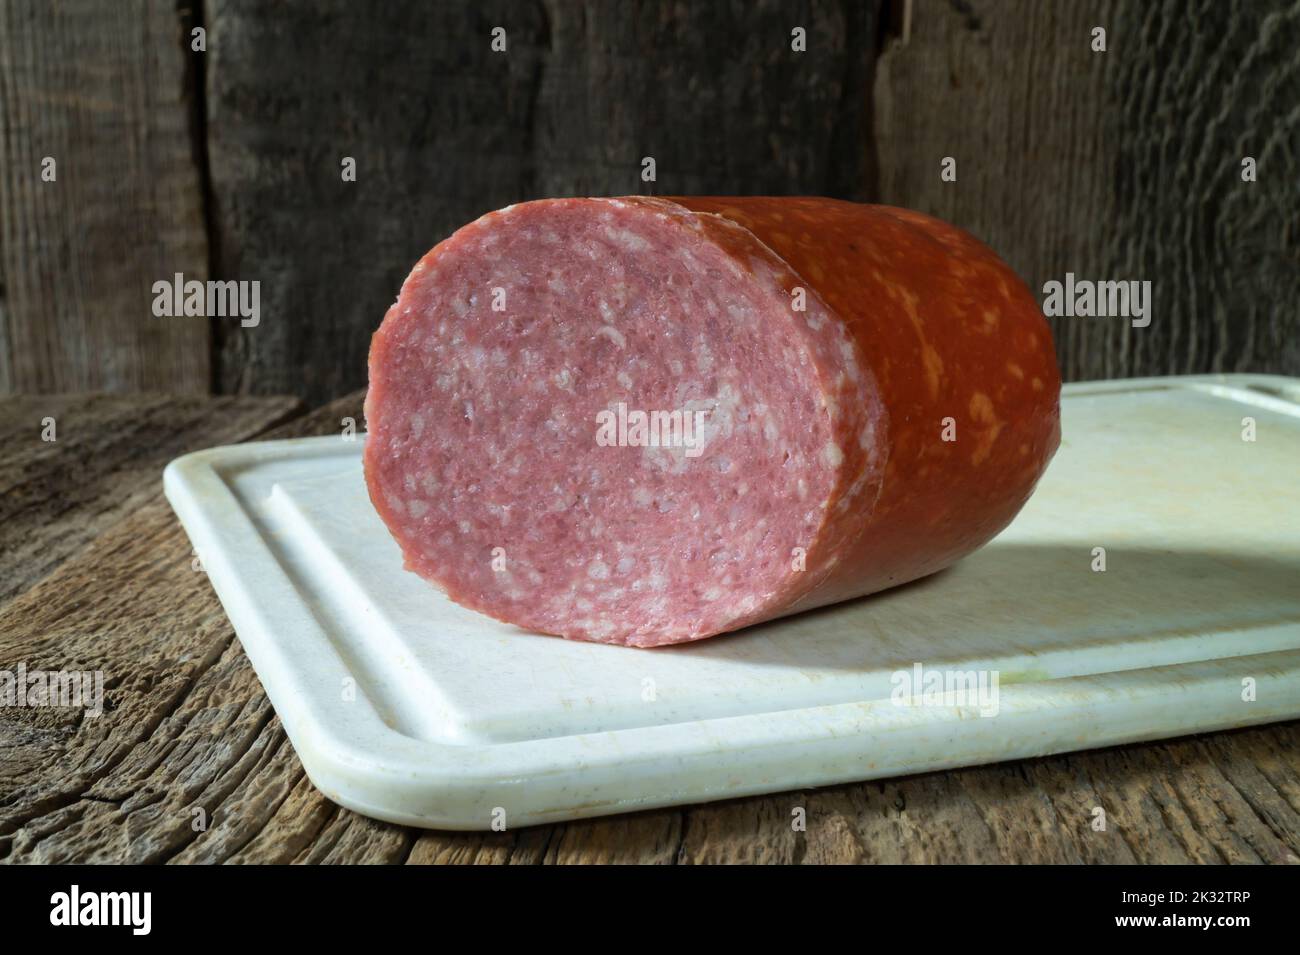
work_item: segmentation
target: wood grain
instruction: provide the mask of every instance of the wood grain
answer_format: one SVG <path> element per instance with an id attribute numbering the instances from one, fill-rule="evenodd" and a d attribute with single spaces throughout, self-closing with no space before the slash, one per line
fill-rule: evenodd
<path id="1" fill-rule="evenodd" d="M 295 398 L 210 398 L 154 396 L 52 395 L 0 397 L 0 446 L 5 449 L 0 465 L 0 518 L 5 546 L 0 549 L 0 603 L 29 587 L 122 518 L 159 495 L 162 468 L 175 457 L 193 450 L 240 441 L 288 418 L 300 406 Z M 52 420 L 52 441 L 46 441 L 46 420 Z"/>
<path id="2" fill-rule="evenodd" d="M 108 704 L 100 718 L 41 708 L 0 710 L 0 862 L 387 862 L 468 864 L 1018 862 L 1300 862 L 1300 722 L 1011 763 L 497 833 L 454 833 L 418 830 L 375 822 L 333 805 L 311 786 L 203 574 L 192 569 L 189 542 L 165 503 L 157 495 L 0 609 L 0 666 L 105 670 Z M 338 433 L 343 416 L 360 417 L 360 392 L 282 426 L 267 437 Z M 1107 815 L 1104 832 L 1091 827 L 1097 806 Z M 791 827 L 797 807 L 806 812 L 806 831 Z"/>
<path id="3" fill-rule="evenodd" d="M 731 0 L 708 3 L 650 2 L 635 5 L 547 0 L 549 45 L 542 62 L 534 128 L 537 175 L 529 185 L 531 196 L 661 194 L 666 195 L 821 195 L 865 200 L 870 189 L 868 91 L 874 62 L 877 4 L 815 0 L 794 5 L 776 0 Z M 648 156 L 656 160 L 657 182 L 641 181 L 641 161 Z M 792 30 L 806 31 L 806 50 L 792 50 Z"/>
<path id="4" fill-rule="evenodd" d="M 1108 89 L 1120 134 L 1113 143 L 1116 210 L 1105 268 L 1111 273 L 1152 279 L 1159 312 L 1150 329 L 1084 322 L 1072 358 L 1082 372 L 1097 368 L 1176 374 L 1199 371 L 1300 373 L 1300 88 L 1300 1 L 1212 0 L 1163 0 L 1122 6 L 1115 16 L 1116 58 L 1108 70 Z M 1241 162 L 1248 155 L 1258 162 L 1258 180 L 1244 183 Z"/>
<path id="5" fill-rule="evenodd" d="M 14 0 L 0 4 L 0 250 L 5 298 L 0 309 L 0 392 L 56 392 L 94 390 L 207 393 L 210 389 L 208 320 L 201 318 L 158 318 L 152 314 L 152 283 L 180 274 L 205 281 L 208 277 L 208 253 L 198 171 L 193 158 L 186 56 L 176 4 L 155 0 L 109 3 Z M 56 181 L 41 181 L 43 157 L 56 160 Z"/>
<path id="6" fill-rule="evenodd" d="M 1154 310 L 1151 327 L 1138 330 L 1122 319 L 1064 318 L 1052 320 L 1064 375 L 1071 379 L 1224 371 L 1300 373 L 1300 314 L 1294 306 L 1300 285 L 1300 185 L 1294 144 L 1300 98 L 1300 3 L 1100 1 L 1064 4 L 1019 0 L 915 0 L 909 40 L 890 39 L 881 55 L 874 93 L 881 201 L 925 210 L 967 228 L 998 250 L 1040 296 L 1045 281 L 1073 272 L 1080 278 L 1152 281 Z M 1259 160 L 1259 182 L 1241 182 L 1241 159 L 1248 154 Z M 957 158 L 957 182 L 940 181 L 940 160 Z M 1107 29 L 1107 53 L 1091 51 L 1091 29 Z"/>

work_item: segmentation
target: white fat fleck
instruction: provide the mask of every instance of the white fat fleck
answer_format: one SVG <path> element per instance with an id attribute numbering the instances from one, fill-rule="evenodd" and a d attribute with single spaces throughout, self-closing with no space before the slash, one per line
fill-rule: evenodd
<path id="1" fill-rule="evenodd" d="M 818 313 L 811 312 L 806 314 L 805 321 L 809 328 L 814 331 L 820 331 L 825 323 L 824 317 Z"/>
<path id="2" fill-rule="evenodd" d="M 621 370 L 616 373 L 616 379 L 620 386 L 625 389 L 630 390 L 633 385 L 632 377 L 625 372 Z"/>
<path id="3" fill-rule="evenodd" d="M 570 390 L 572 386 L 572 374 L 568 368 L 563 368 L 553 376 L 553 381 L 557 388 L 566 390 Z"/>
<path id="4" fill-rule="evenodd" d="M 875 435 L 875 422 L 870 420 L 859 434 L 859 447 L 865 450 L 873 447 Z"/>
<path id="5" fill-rule="evenodd" d="M 823 461 L 829 468 L 836 468 L 843 462 L 843 454 L 841 449 L 834 441 L 828 441 L 823 447 L 821 451 L 821 456 Z"/>
<path id="6" fill-rule="evenodd" d="M 432 472 L 425 472 L 420 476 L 419 483 L 421 488 L 426 496 L 432 497 L 436 495 L 440 487 L 440 483 Z"/>
<path id="7" fill-rule="evenodd" d="M 602 560 L 593 560 L 588 566 L 587 570 L 588 576 L 596 580 L 604 580 L 609 578 L 609 568 Z"/>
<path id="8" fill-rule="evenodd" d="M 423 432 L 425 425 L 425 420 L 422 414 L 418 413 L 413 413 L 409 418 L 411 436 L 415 439 L 419 439 Z"/>
<path id="9" fill-rule="evenodd" d="M 754 322 L 753 310 L 746 304 L 742 302 L 730 302 L 727 306 L 727 312 L 734 323 L 739 326 L 752 326 Z"/>
<path id="10" fill-rule="evenodd" d="M 711 351 L 705 344 L 701 343 L 698 347 L 695 356 L 695 363 L 697 371 L 703 374 L 709 373 L 713 367 L 713 356 Z"/>
<path id="11" fill-rule="evenodd" d="M 461 533 L 468 535 L 471 531 L 471 525 L 469 521 L 461 520 L 458 523 L 458 527 Z"/>
<path id="12" fill-rule="evenodd" d="M 720 588 L 714 587 L 710 587 L 703 595 L 704 600 L 712 602 L 719 599 L 724 595 Z"/>
<path id="13" fill-rule="evenodd" d="M 840 510 L 845 510 L 848 506 L 857 496 L 861 494 L 867 485 L 868 471 L 861 472 L 845 494 L 840 500 L 838 505 Z"/>
<path id="14" fill-rule="evenodd" d="M 649 506 L 653 500 L 653 495 L 646 488 L 638 486 L 633 492 L 633 502 L 640 506 Z"/>
<path id="15" fill-rule="evenodd" d="M 606 226 L 604 232 L 611 241 L 628 251 L 635 252 L 642 252 L 650 249 L 651 245 L 646 239 L 629 230 Z"/>
<path id="16" fill-rule="evenodd" d="M 798 495 L 801 499 L 806 497 L 808 492 L 807 484 L 805 478 L 800 478 L 797 482 L 796 486 Z"/>
<path id="17" fill-rule="evenodd" d="M 412 498 L 407 501 L 407 505 L 410 515 L 418 519 L 424 515 L 428 510 L 428 504 L 423 500 L 416 498 Z"/>
<path id="18" fill-rule="evenodd" d="M 616 571 L 620 574 L 627 574 L 635 567 L 635 560 L 631 557 L 626 556 L 619 559 L 616 565 Z"/>
<path id="19" fill-rule="evenodd" d="M 764 420 L 763 425 L 763 433 L 765 440 L 771 443 L 775 443 L 779 437 L 779 432 L 773 420 L 769 417 Z"/>
<path id="20" fill-rule="evenodd" d="M 468 314 L 469 308 L 468 303 L 458 298 L 453 298 L 450 303 L 453 311 L 458 318 L 463 318 Z"/>
<path id="21" fill-rule="evenodd" d="M 679 376 L 684 372 L 684 367 L 681 361 L 677 359 L 672 359 L 669 363 L 670 370 L 674 376 Z"/>
<path id="22" fill-rule="evenodd" d="M 620 348 L 626 348 L 626 339 L 624 335 L 611 325 L 603 325 L 597 330 L 596 334 L 609 338 L 614 344 Z"/>
<path id="23" fill-rule="evenodd" d="M 856 383 L 860 378 L 860 372 L 856 358 L 856 354 L 853 345 L 846 337 L 842 337 L 839 344 L 839 348 L 844 364 L 850 376 Z"/>

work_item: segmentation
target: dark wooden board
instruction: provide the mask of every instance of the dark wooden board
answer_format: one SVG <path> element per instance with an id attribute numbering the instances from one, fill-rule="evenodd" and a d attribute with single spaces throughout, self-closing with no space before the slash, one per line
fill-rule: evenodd
<path id="1" fill-rule="evenodd" d="M 552 0 L 536 4 L 392 2 L 377 5 L 338 0 L 269 6 L 252 0 L 215 0 L 207 5 L 209 39 L 207 114 L 219 266 L 224 277 L 261 281 L 264 320 L 257 329 L 218 325 L 220 389 L 256 393 L 295 391 L 312 403 L 364 385 L 368 341 L 413 263 L 438 241 L 481 214 L 509 203 L 551 195 L 698 192 L 863 194 L 866 85 L 873 53 L 871 4 L 815 0 L 800 5 L 742 2 L 685 4 L 664 0 L 633 5 Z M 790 31 L 799 24 L 808 30 L 809 53 L 790 52 Z M 647 154 L 657 160 L 657 183 L 642 184 L 640 161 Z M 357 181 L 342 182 L 340 163 L 346 155 L 356 159 Z M 494 26 L 506 29 L 506 53 L 489 48 Z"/>
<path id="2" fill-rule="evenodd" d="M 1108 99 L 1116 110 L 1113 166 L 1116 215 L 1104 265 L 1111 274 L 1150 277 L 1156 284 L 1161 319 L 1144 331 L 1117 326 L 1088 326 L 1071 346 L 1070 363 L 1087 375 L 1174 374 L 1202 371 L 1300 373 L 1300 3 L 1295 0 L 1163 0 L 1119 7 L 1114 18 L 1118 58 L 1107 71 Z M 1241 161 L 1246 155 L 1258 160 L 1258 181 L 1243 183 Z M 1145 52 L 1141 58 L 1125 53 L 1131 47 Z"/>
<path id="3" fill-rule="evenodd" d="M 1069 379 L 1206 371 L 1300 372 L 1300 191 L 1294 103 L 1300 98 L 1300 0 L 915 0 L 614 3 L 610 0 L 352 3 L 347 0 L 68 3 L 13 0 L 0 8 L 0 393 L 84 389 L 299 393 L 314 404 L 364 384 L 367 342 L 414 259 L 456 228 L 488 210 L 522 199 L 578 193 L 812 193 L 891 202 L 931 211 L 971 229 L 1004 255 L 1035 289 L 1065 275 L 1153 282 L 1155 321 L 1143 330 L 1116 319 L 1055 319 L 1061 366 Z M 230 319 L 155 319 L 148 286 L 177 273 L 261 282 L 262 323 L 247 329 Z M 189 51 L 187 29 L 198 23 L 208 28 L 208 53 Z M 38 181 L 43 155 L 60 160 L 58 184 Z M 959 159 L 958 182 L 940 182 L 941 157 Z M 1258 160 L 1258 182 L 1241 182 L 1242 157 Z M 793 27 L 807 29 L 807 53 L 789 49 Z M 642 157 L 656 158 L 657 182 L 640 181 Z M 507 29 L 507 52 L 490 50 L 492 27 Z M 1095 26 L 1107 29 L 1108 52 L 1089 49 Z M 341 181 L 342 157 L 357 160 L 357 182 Z"/>
<path id="4" fill-rule="evenodd" d="M 55 708 L 6 709 L 0 713 L 0 862 L 379 862 L 439 863 L 999 862 L 1300 862 L 1300 722 L 1171 741 L 497 833 L 453 833 L 418 830 L 374 822 L 330 803 L 311 785 L 203 573 L 193 570 L 191 546 L 153 482 L 153 496 L 0 609 L 0 666 L 105 670 L 108 707 L 97 719 Z M 339 433 L 342 418 L 360 416 L 360 392 L 282 426 L 265 437 Z M 60 469 L 60 460 L 43 456 L 30 464 L 27 479 Z M 86 479 L 112 489 L 118 479 L 91 471 Z M 1106 831 L 1091 828 L 1097 806 L 1107 813 Z M 806 810 L 806 832 L 790 825 L 796 808 Z M 0 521 L 0 545 L 10 545 L 8 525 Z"/>
<path id="5" fill-rule="evenodd" d="M 534 128 L 537 172 L 527 197 L 636 194 L 681 195 L 817 195 L 868 199 L 870 186 L 867 97 L 874 60 L 876 3 L 818 0 L 794 4 L 780 0 L 730 0 L 707 3 L 655 2 L 632 4 L 547 0 L 549 47 L 542 60 Z M 642 182 L 640 166 L 644 157 L 656 159 L 657 181 Z M 792 50 L 792 30 L 805 30 L 805 50 Z"/>
<path id="6" fill-rule="evenodd" d="M 363 5 L 346 0 L 268 5 L 257 0 L 215 0 L 207 4 L 210 49 L 207 74 L 208 139 L 220 270 L 226 277 L 261 281 L 263 320 L 257 328 L 220 327 L 217 334 L 220 390 L 259 393 L 293 391 L 317 403 L 365 384 L 368 341 L 415 260 L 453 229 L 493 208 L 523 198 L 531 171 L 533 93 L 545 38 L 541 8 L 514 4 L 432 4 L 419 0 Z M 489 48 L 491 25 L 508 25 L 508 55 L 493 54 Z M 343 157 L 356 159 L 356 182 L 342 181 Z"/>
<path id="7" fill-rule="evenodd" d="M 1154 308 L 1151 326 L 1141 330 L 1118 318 L 1060 318 L 1053 321 L 1063 371 L 1068 380 L 1217 371 L 1300 374 L 1300 155 L 1296 150 L 1300 83 L 1300 3 L 1245 0 L 1047 3 L 1036 0 L 915 0 L 908 39 L 892 37 L 880 56 L 874 96 L 882 201 L 928 211 L 970 229 L 1002 254 L 1040 296 L 1044 282 L 1072 272 L 1081 279 L 1151 280 Z M 939 161 L 947 155 L 958 159 L 957 182 L 941 182 Z M 1241 181 L 1241 159 L 1258 159 L 1258 182 Z M 1091 51 L 1091 29 L 1107 30 L 1107 53 Z"/>
<path id="8" fill-rule="evenodd" d="M 0 392 L 143 391 L 210 392 L 209 323 L 205 318 L 158 318 L 152 313 L 153 283 L 181 272 L 188 279 L 208 279 L 208 251 L 199 172 L 193 156 L 191 85 L 177 4 L 157 0 L 49 3 L 45 0 L 8 0 L 0 5 L 0 274 L 4 278 L 0 316 Z M 41 181 L 43 157 L 55 159 L 56 181 Z"/>

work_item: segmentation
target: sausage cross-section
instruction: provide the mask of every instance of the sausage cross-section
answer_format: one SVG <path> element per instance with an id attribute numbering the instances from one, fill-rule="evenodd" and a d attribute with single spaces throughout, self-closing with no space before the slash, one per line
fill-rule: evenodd
<path id="1" fill-rule="evenodd" d="M 918 212 L 818 198 L 547 199 L 504 208 L 461 228 L 417 263 L 372 341 L 364 465 L 371 500 L 413 570 L 465 606 L 542 634 L 642 647 L 696 640 L 799 611 L 876 592 L 938 571 L 992 539 L 1022 508 L 1059 444 L 1059 378 L 1050 331 L 1029 288 L 990 249 L 959 229 Z"/>

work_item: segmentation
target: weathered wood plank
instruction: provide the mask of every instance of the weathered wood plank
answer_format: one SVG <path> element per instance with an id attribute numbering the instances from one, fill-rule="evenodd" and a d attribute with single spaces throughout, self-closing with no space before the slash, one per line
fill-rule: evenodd
<path id="1" fill-rule="evenodd" d="M 26 395 L 0 398 L 0 533 L 0 604 L 34 584 L 112 525 L 159 494 L 162 468 L 172 459 L 189 451 L 242 441 L 286 419 L 300 407 L 295 398 L 215 398 L 91 395 Z"/>
<path id="2" fill-rule="evenodd" d="M 909 39 L 892 38 L 881 55 L 874 96 L 881 201 L 925 210 L 968 228 L 998 250 L 1036 290 L 1071 271 L 1081 278 L 1152 281 L 1152 324 L 1139 330 L 1122 319 L 1061 318 L 1053 321 L 1063 372 L 1070 379 L 1217 371 L 1300 373 L 1300 267 L 1300 161 L 1294 148 L 1300 98 L 1300 3 L 1104 0 L 1065 4 L 1018 0 L 915 0 Z M 1249 155 L 1260 161 L 1258 182 L 1241 181 L 1241 159 Z M 941 182 L 940 161 L 957 158 L 957 182 Z M 1107 29 L 1107 53 L 1090 49 L 1092 28 Z"/>
<path id="3" fill-rule="evenodd" d="M 1141 369 L 1143 373 L 1175 374 L 1199 371 L 1300 373 L 1300 99 L 1300 0 L 1194 0 L 1123 3 L 1114 16 L 1115 57 L 1107 67 L 1108 91 L 1119 131 L 1112 144 L 1116 216 L 1104 266 L 1111 274 L 1152 279 L 1158 313 L 1149 329 L 1132 329 L 1123 323 L 1073 322 L 1083 330 L 1070 361 L 1082 370 Z M 1242 181 L 1242 159 L 1248 156 L 1257 160 L 1257 182 Z"/>
<path id="4" fill-rule="evenodd" d="M 176 4 L 155 0 L 110 3 L 15 0 L 0 5 L 0 241 L 5 288 L 0 337 L 0 386 L 5 392 L 148 391 L 207 393 L 210 389 L 209 324 L 206 318 L 158 318 L 152 314 L 152 284 L 177 274 L 207 280 L 208 254 L 199 175 L 192 152 L 186 56 Z M 54 159 L 55 181 L 42 181 L 43 159 Z"/>
<path id="5" fill-rule="evenodd" d="M 73 558 L 0 608 L 0 660 L 8 667 L 24 661 L 30 669 L 102 670 L 105 674 L 106 712 L 94 719 L 62 707 L 7 708 L 0 718 L 0 859 L 165 861 L 185 851 L 196 836 L 194 809 L 204 809 L 213 851 L 234 854 L 252 835 L 231 829 L 216 812 L 236 791 L 252 819 L 275 799 L 260 789 L 285 739 L 203 573 L 194 569 L 189 541 L 154 483 L 149 503 L 105 531 Z M 328 408 L 278 429 L 277 435 L 338 432 L 341 415 L 360 416 L 360 395 L 338 408 Z M 243 398 L 233 404 L 267 402 Z M 295 756 L 293 773 L 302 774 Z"/>
<path id="6" fill-rule="evenodd" d="M 315 403 L 364 385 L 368 342 L 413 262 L 438 241 L 484 212 L 514 202 L 551 195 L 689 192 L 864 194 L 865 96 L 874 49 L 872 4 L 815 0 L 793 11 L 787 4 L 742 2 L 689 4 L 660 0 L 631 7 L 603 2 L 432 4 L 419 0 L 359 6 L 346 0 L 268 5 L 250 0 L 209 2 L 208 129 L 222 276 L 261 281 L 264 321 L 255 328 L 218 325 L 220 390 L 257 393 L 295 391 Z M 659 163 L 654 188 L 640 182 L 641 158 L 650 155 Z M 808 29 L 808 53 L 790 52 L 793 27 Z M 342 158 L 356 159 L 356 182 L 341 181 Z M 506 52 L 491 51 L 491 30 L 506 29 Z"/>
<path id="7" fill-rule="evenodd" d="M 547 0 L 550 43 L 542 66 L 535 124 L 537 175 L 528 198 L 557 195 L 690 194 L 823 195 L 866 200 L 870 186 L 867 97 L 875 56 L 876 3 L 815 0 L 795 5 L 774 0 L 698 3 L 656 2 L 636 4 Z M 656 159 L 657 182 L 641 181 L 643 157 Z M 805 50 L 792 50 L 794 29 L 805 30 Z"/>

